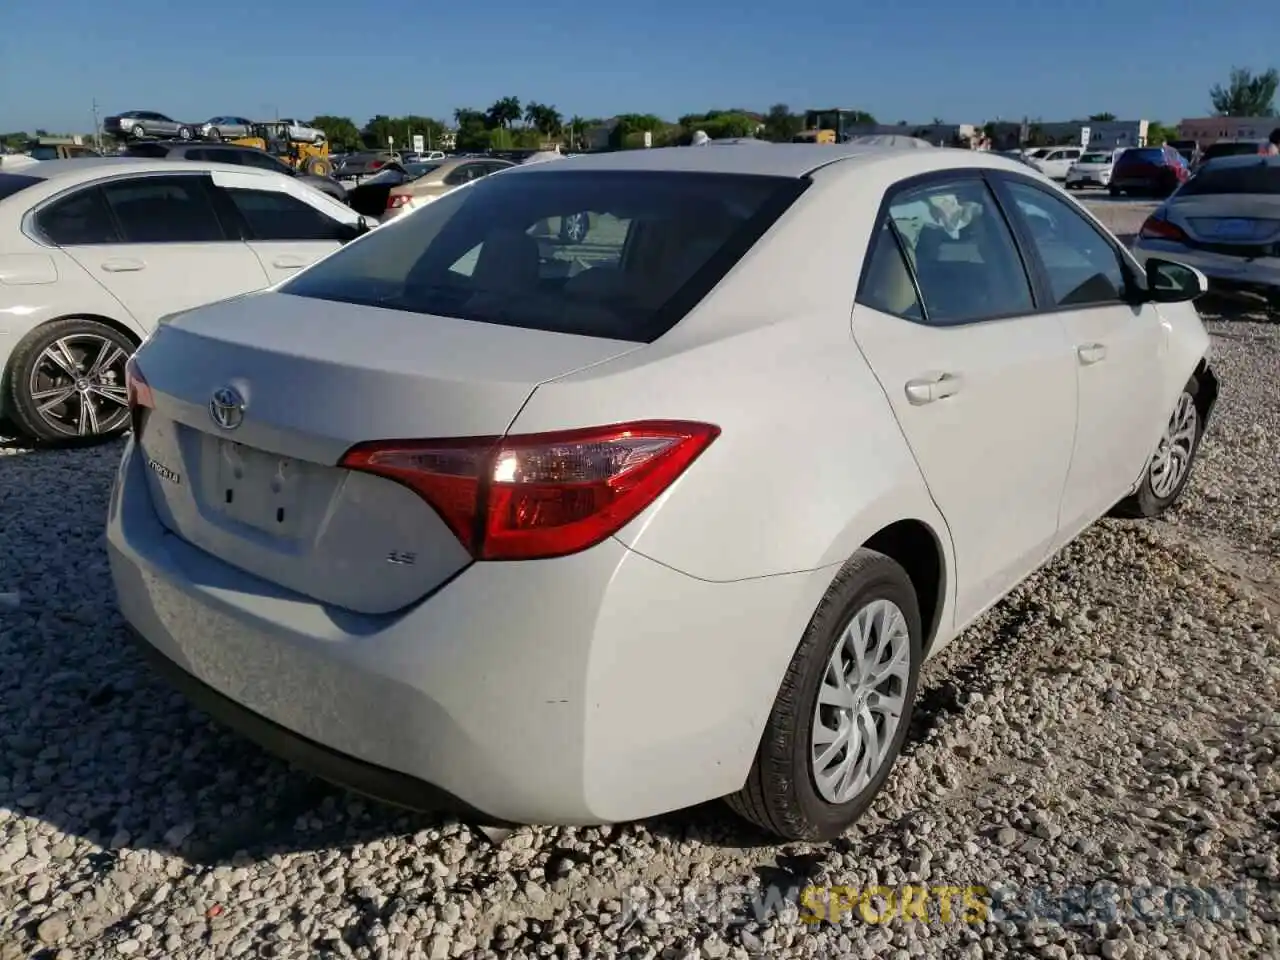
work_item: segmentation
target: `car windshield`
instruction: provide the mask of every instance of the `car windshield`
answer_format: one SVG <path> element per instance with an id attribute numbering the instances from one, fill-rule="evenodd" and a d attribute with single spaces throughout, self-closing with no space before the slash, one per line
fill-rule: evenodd
<path id="1" fill-rule="evenodd" d="M 701 300 L 803 190 L 808 181 L 794 178 L 693 173 L 614 171 L 550 171 L 544 170 L 475 181 L 350 245 L 278 288 L 284 294 L 548 331 L 639 342 L 655 340 Z"/>
<path id="2" fill-rule="evenodd" d="M 1183 186 L 1179 192 L 1179 196 L 1201 196 L 1235 194 L 1258 195 L 1280 195 L 1280 165 L 1265 163 L 1242 165 L 1233 163 L 1228 166 L 1204 168 Z"/>
<path id="3" fill-rule="evenodd" d="M 44 178 L 17 174 L 0 172 L 0 200 L 9 197 L 28 187 L 42 182 Z"/>
<path id="4" fill-rule="evenodd" d="M 34 159 L 43 161 L 48 160 L 57 159 L 58 155 L 57 147 L 51 146 L 38 146 L 30 149 L 30 156 Z"/>
<path id="5" fill-rule="evenodd" d="M 1081 163 L 1109 163 L 1112 159 L 1112 155 L 1108 153 L 1098 152 L 1084 154 L 1081 159 Z"/>
<path id="6" fill-rule="evenodd" d="M 1154 148 L 1136 148 L 1127 150 L 1122 156 L 1120 160 L 1160 164 L 1164 162 L 1166 158 L 1162 148 L 1156 147 Z"/>

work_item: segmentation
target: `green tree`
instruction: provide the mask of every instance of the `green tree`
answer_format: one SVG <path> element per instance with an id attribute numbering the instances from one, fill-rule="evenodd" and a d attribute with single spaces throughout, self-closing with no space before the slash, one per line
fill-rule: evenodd
<path id="1" fill-rule="evenodd" d="M 1092 122 L 1113 122 L 1117 119 L 1115 114 L 1108 112 L 1104 112 L 1100 113 L 1092 114 L 1087 118 Z"/>
<path id="2" fill-rule="evenodd" d="M 512 125 L 520 120 L 523 115 L 520 99 L 509 95 L 498 100 L 487 110 L 488 126 L 510 129 Z"/>
<path id="3" fill-rule="evenodd" d="M 1177 132 L 1176 127 L 1168 127 L 1159 121 L 1149 121 L 1147 128 L 1146 144 L 1152 146 L 1160 145 L 1177 138 Z"/>
<path id="4" fill-rule="evenodd" d="M 1249 69 L 1236 67 L 1231 70 L 1227 86 L 1215 85 L 1210 89 L 1210 97 L 1215 113 L 1220 116 L 1269 117 L 1276 114 L 1274 101 L 1280 81 L 1280 75 L 1274 67 L 1260 73 L 1255 73 Z"/>
<path id="5" fill-rule="evenodd" d="M 801 117 L 791 112 L 788 105 L 780 103 L 772 106 L 766 115 L 764 122 L 764 138 L 776 142 L 790 142 L 796 134 L 800 132 L 803 122 Z"/>
<path id="6" fill-rule="evenodd" d="M 490 148 L 490 140 L 487 115 L 483 112 L 468 108 L 459 108 L 454 111 L 454 117 L 457 125 L 456 144 L 458 149 L 467 152 L 483 151 Z"/>
<path id="7" fill-rule="evenodd" d="M 526 104 L 524 116 L 526 123 L 538 131 L 543 137 L 549 139 L 560 135 L 563 126 L 563 118 L 554 106 L 535 102 L 530 102 Z"/>
<path id="8" fill-rule="evenodd" d="M 327 115 L 321 115 L 310 120 L 309 125 L 318 128 L 324 132 L 331 148 L 343 150 L 357 149 L 361 144 L 360 130 L 350 118 Z"/>
<path id="9" fill-rule="evenodd" d="M 585 148 L 585 133 L 591 124 L 579 115 L 573 115 L 567 123 L 567 146 L 569 150 L 575 151 Z"/>

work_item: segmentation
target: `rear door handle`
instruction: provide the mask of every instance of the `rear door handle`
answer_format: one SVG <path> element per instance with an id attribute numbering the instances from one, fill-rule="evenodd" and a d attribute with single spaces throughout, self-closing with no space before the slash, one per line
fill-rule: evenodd
<path id="1" fill-rule="evenodd" d="M 145 262 L 135 259 L 118 258 L 106 260 L 100 265 L 103 271 L 115 273 L 118 272 L 135 272 L 145 269 Z"/>
<path id="2" fill-rule="evenodd" d="M 1105 345 L 1098 343 L 1091 343 L 1078 346 L 1077 351 L 1080 362 L 1084 365 L 1090 365 L 1101 361 L 1105 359 L 1107 353 Z"/>
<path id="3" fill-rule="evenodd" d="M 275 258 L 271 264 L 276 268 L 285 269 L 301 268 L 312 262 L 307 258 L 295 255 L 286 255 Z"/>
<path id="4" fill-rule="evenodd" d="M 913 379 L 907 382 L 905 390 L 908 401 L 914 405 L 922 405 L 952 396 L 960 391 L 963 379 L 956 374 L 942 373 Z"/>

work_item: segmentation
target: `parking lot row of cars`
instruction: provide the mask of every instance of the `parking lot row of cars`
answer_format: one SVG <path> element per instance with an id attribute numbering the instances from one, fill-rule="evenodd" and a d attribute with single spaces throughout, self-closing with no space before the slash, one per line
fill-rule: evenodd
<path id="1" fill-rule="evenodd" d="M 103 125 L 104 132 L 109 136 L 125 139 L 172 138 L 188 140 L 201 138 L 215 141 L 253 136 L 256 129 L 266 124 L 279 127 L 286 131 L 289 139 L 302 142 L 321 143 L 326 139 L 324 131 L 293 118 L 282 118 L 272 121 L 254 121 L 241 116 L 216 116 L 202 122 L 187 122 L 175 120 L 167 115 L 156 111 L 142 110 L 130 110 L 105 118 Z"/>

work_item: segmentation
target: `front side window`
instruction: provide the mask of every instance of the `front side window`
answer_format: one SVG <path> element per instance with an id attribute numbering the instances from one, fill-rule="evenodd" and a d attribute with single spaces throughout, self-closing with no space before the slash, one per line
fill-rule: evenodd
<path id="1" fill-rule="evenodd" d="M 129 243 L 193 243 L 222 241 L 226 238 L 206 190 L 206 178 L 201 176 L 154 176 L 110 182 L 102 186 L 104 195 L 120 226 L 123 241 Z"/>
<path id="2" fill-rule="evenodd" d="M 282 192 L 229 188 L 226 192 L 249 227 L 253 239 L 265 241 L 339 241 L 342 225 L 299 199 Z"/>
<path id="3" fill-rule="evenodd" d="M 46 239 L 60 246 L 69 246 L 118 243 L 120 239 L 116 226 L 100 189 L 94 185 L 57 200 L 39 212 L 36 219 L 36 226 Z"/>
<path id="4" fill-rule="evenodd" d="M 1030 313 L 1034 310 L 1034 300 L 1025 269 L 1009 229 L 987 185 L 978 177 L 934 183 L 901 191 L 890 199 L 889 219 L 901 239 L 924 301 L 923 308 L 928 323 L 951 325 Z"/>
<path id="5" fill-rule="evenodd" d="M 808 184 L 795 178 L 661 172 L 565 171 L 487 178 L 462 190 L 452 191 L 400 221 L 377 230 L 288 282 L 281 293 L 525 328 L 640 342 L 654 341 L 702 299 Z M 546 227 L 570 216 L 587 229 L 587 242 L 572 243 Z"/>
<path id="6" fill-rule="evenodd" d="M 1114 303 L 1125 299 L 1126 279 L 1117 252 L 1098 230 L 1067 203 L 1043 190 L 1023 183 L 1009 181 L 1007 186 L 1016 206 L 1017 213 L 1027 230 L 1046 272 L 1055 304 L 1060 307 L 1083 306 Z"/>

